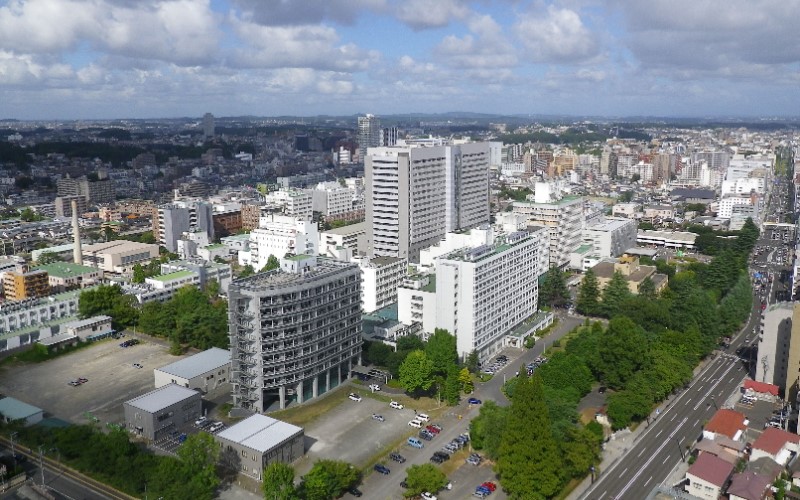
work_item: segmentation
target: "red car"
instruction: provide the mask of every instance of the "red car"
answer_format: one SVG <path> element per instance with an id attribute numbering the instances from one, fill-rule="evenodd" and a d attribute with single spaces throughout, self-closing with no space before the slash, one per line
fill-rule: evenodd
<path id="1" fill-rule="evenodd" d="M 438 434 L 440 431 L 440 429 L 438 429 L 432 425 L 428 425 L 425 429 L 434 434 Z"/>
<path id="2" fill-rule="evenodd" d="M 488 489 L 493 492 L 496 490 L 497 486 L 494 482 L 487 481 L 487 482 L 482 483 L 481 487 L 482 486 L 486 487 Z"/>

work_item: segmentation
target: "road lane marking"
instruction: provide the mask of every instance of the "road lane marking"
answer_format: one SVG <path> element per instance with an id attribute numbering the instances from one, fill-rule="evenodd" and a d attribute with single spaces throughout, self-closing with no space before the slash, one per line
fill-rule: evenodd
<path id="1" fill-rule="evenodd" d="M 663 429 L 661 429 L 656 435 L 655 437 L 658 437 L 663 431 Z"/>
<path id="2" fill-rule="evenodd" d="M 666 456 L 663 462 L 662 463 L 662 464 L 666 464 L 670 457 L 668 456 Z"/>
<path id="3" fill-rule="evenodd" d="M 677 414 L 673 414 L 672 418 L 669 420 L 672 421 L 676 418 Z"/>
<path id="4" fill-rule="evenodd" d="M 644 446 L 638 455 L 638 457 L 641 457 L 642 453 L 643 454 L 645 450 Z"/>

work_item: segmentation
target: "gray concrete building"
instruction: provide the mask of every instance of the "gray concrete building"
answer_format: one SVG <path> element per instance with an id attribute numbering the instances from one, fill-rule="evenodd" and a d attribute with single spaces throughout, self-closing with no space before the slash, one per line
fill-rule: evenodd
<path id="1" fill-rule="evenodd" d="M 234 281 L 229 288 L 229 325 L 231 338 L 233 399 L 236 407 L 262 412 L 306 401 L 330 390 L 349 377 L 352 366 L 360 362 L 362 338 L 360 271 L 357 265 L 305 255 L 299 255 L 281 260 L 281 268 Z"/>
<path id="2" fill-rule="evenodd" d="M 220 461 L 228 467 L 261 482 L 263 472 L 266 466 L 274 462 L 291 463 L 304 455 L 304 429 L 260 414 L 256 414 L 220 432 L 214 436 L 221 448 L 221 454 Z"/>
<path id="3" fill-rule="evenodd" d="M 159 388 L 171 384 L 175 384 L 206 393 L 221 386 L 227 386 L 230 382 L 230 371 L 231 355 L 229 350 L 213 347 L 209 349 L 154 370 L 155 387 Z"/>
<path id="4" fill-rule="evenodd" d="M 158 231 L 157 237 L 160 244 L 165 246 L 170 252 L 176 252 L 178 248 L 177 243 L 185 232 L 197 229 L 207 232 L 209 240 L 214 240 L 213 208 L 210 203 L 198 201 L 178 201 L 158 208 L 158 219 L 157 223 Z"/>
<path id="5" fill-rule="evenodd" d="M 174 384 L 170 384 L 123 403 L 125 420 L 127 429 L 134 434 L 151 441 L 156 441 L 188 426 L 202 414 L 202 407 L 201 396 L 199 392 Z"/>

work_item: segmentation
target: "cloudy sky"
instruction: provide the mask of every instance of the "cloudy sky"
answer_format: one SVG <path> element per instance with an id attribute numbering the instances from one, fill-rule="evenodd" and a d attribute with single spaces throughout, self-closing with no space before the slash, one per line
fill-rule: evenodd
<path id="1" fill-rule="evenodd" d="M 136 118 L 214 115 L 296 115 L 468 111 L 498 113 L 695 116 L 720 115 L 800 115 L 800 0 L 147 0 L 0 0 L 0 119 Z"/>

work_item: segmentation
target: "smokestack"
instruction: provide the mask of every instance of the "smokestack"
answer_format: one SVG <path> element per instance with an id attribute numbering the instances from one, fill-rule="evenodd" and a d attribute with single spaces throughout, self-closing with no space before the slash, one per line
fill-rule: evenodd
<path id="1" fill-rule="evenodd" d="M 82 266 L 82 250 L 79 230 L 78 213 L 78 208 L 76 199 L 71 201 L 72 219 L 72 225 L 74 242 L 73 257 L 74 263 Z"/>

